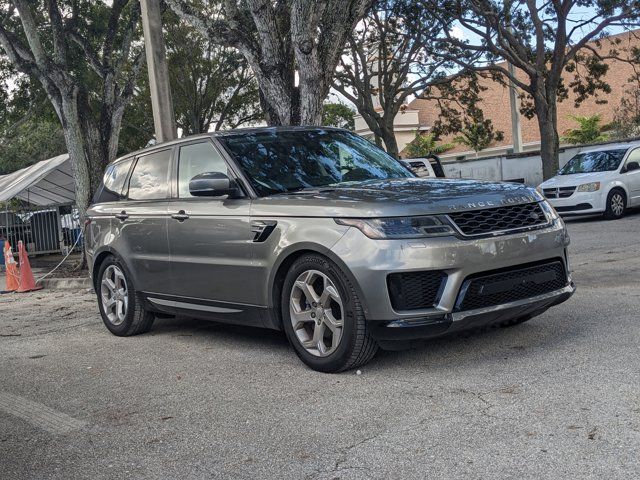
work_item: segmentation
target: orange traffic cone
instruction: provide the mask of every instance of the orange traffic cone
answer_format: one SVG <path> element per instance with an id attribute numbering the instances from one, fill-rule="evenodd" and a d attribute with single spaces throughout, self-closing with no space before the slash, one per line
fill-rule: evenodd
<path id="1" fill-rule="evenodd" d="M 27 253 L 22 241 L 18 241 L 19 253 L 20 270 L 19 281 L 19 286 L 17 292 L 22 293 L 42 289 L 42 286 L 37 286 L 29 262 Z"/>
<path id="2" fill-rule="evenodd" d="M 19 286 L 19 272 L 13 254 L 9 241 L 8 240 L 4 242 L 4 255 L 6 270 L 6 291 L 9 292 L 16 291 Z"/>

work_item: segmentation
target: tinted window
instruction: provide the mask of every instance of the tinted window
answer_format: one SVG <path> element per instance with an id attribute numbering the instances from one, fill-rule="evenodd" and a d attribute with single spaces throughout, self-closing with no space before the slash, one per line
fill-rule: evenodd
<path id="1" fill-rule="evenodd" d="M 241 166 L 255 190 L 260 196 L 312 187 L 321 187 L 343 183 L 380 179 L 399 178 L 409 178 L 415 176 L 397 161 L 371 143 L 356 135 L 346 131 L 317 129 L 286 131 L 271 130 L 222 136 L 219 139 Z"/>
<path id="2" fill-rule="evenodd" d="M 209 141 L 180 147 L 178 180 L 179 196 L 182 198 L 192 197 L 189 191 L 189 183 L 192 178 L 199 174 L 209 172 L 219 172 L 228 174 L 227 166 L 224 160 L 220 154 Z"/>
<path id="3" fill-rule="evenodd" d="M 627 149 L 615 149 L 611 150 L 581 153 L 575 156 L 560 170 L 559 174 L 564 175 L 595 172 L 612 171 L 616 170 L 619 166 L 622 159 L 627 151 Z"/>
<path id="4" fill-rule="evenodd" d="M 109 166 L 105 174 L 103 181 L 105 191 L 120 197 L 132 162 L 132 158 Z"/>
<path id="5" fill-rule="evenodd" d="M 171 155 L 171 150 L 167 149 L 139 157 L 132 173 L 129 185 L 129 189 L 128 198 L 134 200 L 144 200 L 163 199 L 168 197 L 169 191 L 169 184 L 168 180 Z"/>
<path id="6" fill-rule="evenodd" d="M 640 163 L 640 148 L 637 148 L 630 153 L 625 163 L 627 165 L 632 162 Z"/>

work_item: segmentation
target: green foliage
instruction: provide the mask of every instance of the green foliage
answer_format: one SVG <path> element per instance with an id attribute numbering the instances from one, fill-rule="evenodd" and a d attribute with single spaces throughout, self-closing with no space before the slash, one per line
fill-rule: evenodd
<path id="1" fill-rule="evenodd" d="M 616 109 L 613 121 L 610 126 L 610 135 L 612 139 L 623 140 L 635 137 L 640 136 L 640 85 L 637 87 L 627 92 Z"/>
<path id="2" fill-rule="evenodd" d="M 16 74 L 8 64 L 0 64 L 0 82 L 4 84 L 0 96 L 4 108 L 0 109 L 0 175 L 10 173 L 43 160 L 53 157 L 66 152 L 66 146 L 62 130 L 57 117 L 45 93 L 38 82 L 31 82 L 28 77 Z"/>
<path id="3" fill-rule="evenodd" d="M 322 123 L 325 126 L 330 126 L 347 129 L 353 131 L 355 128 L 355 113 L 351 108 L 344 104 L 340 103 L 325 103 L 324 108 Z"/>
<path id="4" fill-rule="evenodd" d="M 602 132 L 603 128 L 600 124 L 601 116 L 599 115 L 586 116 L 570 115 L 569 117 L 579 125 L 578 128 L 567 130 L 562 138 L 562 141 L 574 145 L 579 145 L 599 142 L 608 140 L 608 136 Z"/>
<path id="5" fill-rule="evenodd" d="M 7 174 L 38 162 L 66 152 L 65 140 L 59 123 L 44 119 L 30 118 L 2 135 L 0 139 L 0 174 Z"/>
<path id="6" fill-rule="evenodd" d="M 459 135 L 454 138 L 455 142 L 466 146 L 478 152 L 487 148 L 495 141 L 501 141 L 504 137 L 502 132 L 494 130 L 490 120 L 486 120 L 475 122 L 465 122 L 465 127 L 461 130 Z"/>
<path id="7" fill-rule="evenodd" d="M 422 158 L 427 157 L 430 155 L 439 155 L 447 151 L 452 149 L 455 145 L 451 143 L 439 144 L 438 145 L 436 137 L 432 133 L 422 134 L 420 132 L 416 132 L 416 138 L 404 149 L 405 157 L 408 158 Z"/>
<path id="8" fill-rule="evenodd" d="M 218 45 L 198 32 L 195 28 L 180 21 L 176 14 L 168 10 L 163 17 L 166 34 L 165 37 L 168 55 L 169 72 L 177 124 L 186 134 L 195 134 L 223 128 L 233 128 L 262 119 L 257 82 L 243 56 L 234 48 Z"/>

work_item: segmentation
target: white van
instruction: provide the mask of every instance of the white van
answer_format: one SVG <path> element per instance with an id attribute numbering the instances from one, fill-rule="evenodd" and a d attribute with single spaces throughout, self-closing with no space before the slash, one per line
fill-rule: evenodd
<path id="1" fill-rule="evenodd" d="M 640 206 L 640 142 L 634 143 L 610 144 L 578 153 L 561 168 L 556 176 L 540 184 L 538 190 L 542 193 L 561 215 L 581 215 L 602 214 L 608 219 L 616 219 L 622 217 L 627 207 Z"/>

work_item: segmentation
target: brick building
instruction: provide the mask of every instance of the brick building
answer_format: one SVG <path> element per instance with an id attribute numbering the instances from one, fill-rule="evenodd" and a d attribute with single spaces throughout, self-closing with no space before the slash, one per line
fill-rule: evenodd
<path id="1" fill-rule="evenodd" d="M 615 60 L 608 60 L 609 67 L 605 80 L 611 87 L 611 94 L 599 92 L 597 96 L 588 98 L 577 109 L 574 102 L 575 94 L 570 90 L 568 98 L 558 104 L 558 130 L 561 136 L 566 131 L 578 125 L 568 116 L 573 115 L 588 116 L 600 114 L 602 118 L 601 124 L 605 125 L 613 120 L 615 112 L 624 96 L 631 90 L 639 86 L 630 79 L 634 74 L 634 66 L 628 63 Z M 488 79 L 482 81 L 483 86 L 487 88 L 482 94 L 481 106 L 485 117 L 491 120 L 496 130 L 504 132 L 504 139 L 478 154 L 479 157 L 503 154 L 512 151 L 512 139 L 509 92 L 507 87 L 495 81 Z M 435 101 L 417 98 L 408 104 L 407 110 L 418 120 L 410 123 L 417 123 L 421 131 L 428 131 L 440 113 Z M 521 126 L 524 151 L 535 151 L 539 149 L 540 137 L 536 118 L 528 119 L 521 115 Z M 609 52 L 613 41 L 621 40 L 618 49 L 640 48 L 640 29 L 612 36 L 601 41 L 600 50 L 604 53 Z M 446 153 L 442 158 L 467 158 L 476 157 L 476 152 L 470 152 L 466 146 L 459 145 Z M 640 72 L 640 65 L 635 65 L 636 69 Z M 566 83 L 572 80 L 567 76 Z M 443 142 L 451 139 L 442 138 Z"/>

